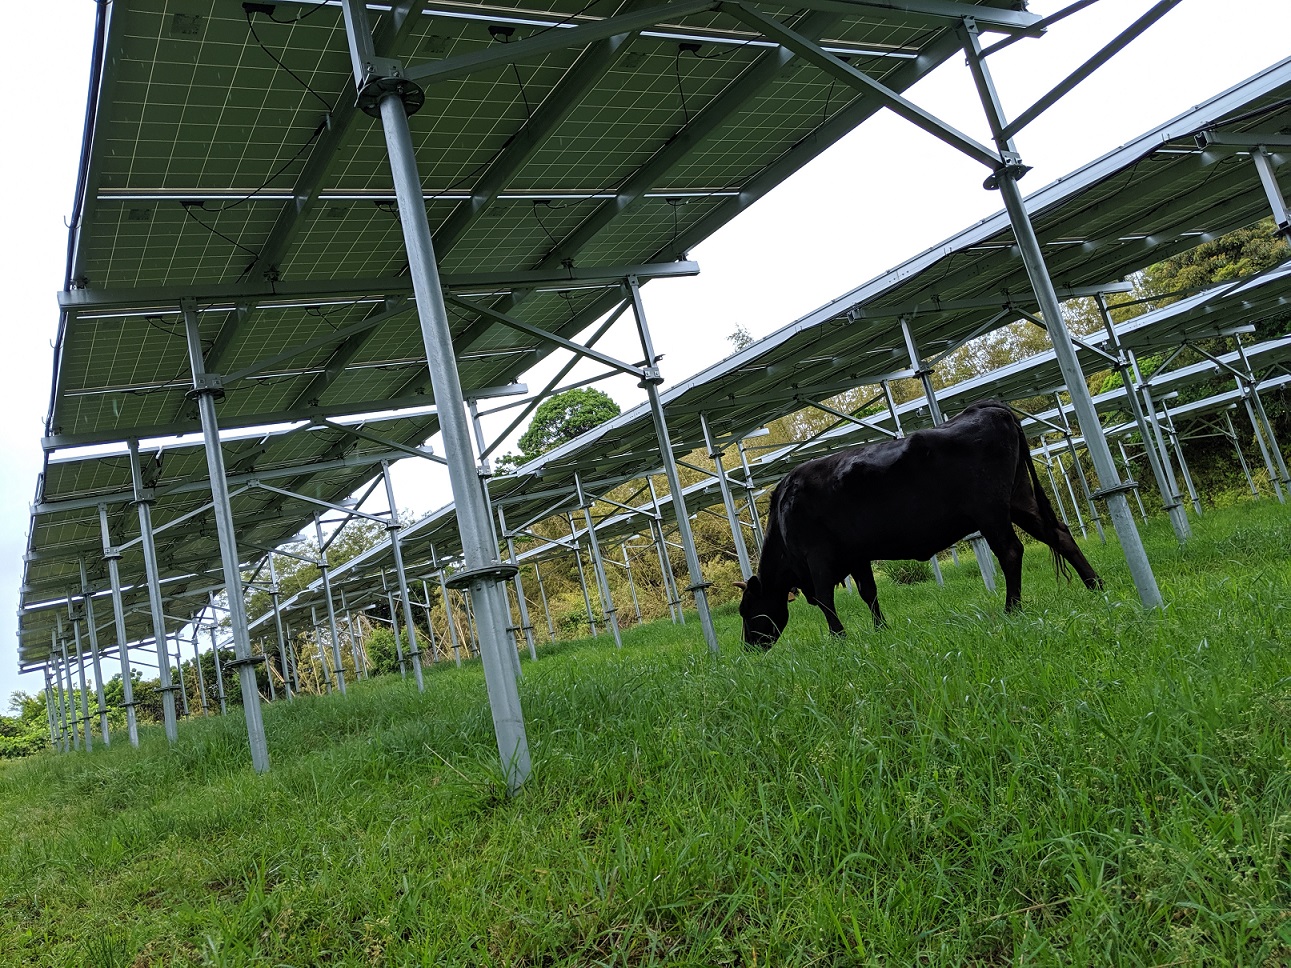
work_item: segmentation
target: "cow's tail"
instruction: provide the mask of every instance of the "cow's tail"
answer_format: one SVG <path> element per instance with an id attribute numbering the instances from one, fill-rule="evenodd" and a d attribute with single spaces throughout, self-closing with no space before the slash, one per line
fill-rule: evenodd
<path id="1" fill-rule="evenodd" d="M 1020 444 L 1019 461 L 1025 464 L 1029 473 L 1032 489 L 1041 519 L 1049 531 L 1056 536 L 1061 528 L 1061 524 L 1047 495 L 1041 485 L 1033 460 L 1030 455 L 1030 447 L 1020 421 L 1015 418 Z M 1055 577 L 1070 580 L 1071 572 L 1067 562 L 1058 551 L 1056 539 L 1049 543 L 1055 571 Z"/>

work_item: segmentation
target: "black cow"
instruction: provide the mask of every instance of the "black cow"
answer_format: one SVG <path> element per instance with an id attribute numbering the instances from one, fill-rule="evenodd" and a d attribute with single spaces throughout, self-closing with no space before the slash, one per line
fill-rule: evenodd
<path id="1" fill-rule="evenodd" d="M 1014 524 L 1052 548 L 1056 571 L 1065 573 L 1068 562 L 1091 590 L 1103 584 L 1055 513 L 1039 483 L 1022 427 L 1006 404 L 991 400 L 975 403 L 939 427 L 809 461 L 792 470 L 774 490 L 758 573 L 747 580 L 740 606 L 745 642 L 769 649 L 787 625 L 789 592 L 796 588 L 823 611 L 832 634 L 846 634 L 834 607 L 834 587 L 851 573 L 878 627 L 883 626 L 871 564 L 873 560 L 928 559 L 965 536 L 979 530 L 1003 567 L 1007 612 L 1019 607 L 1023 546 L 1013 529 Z"/>

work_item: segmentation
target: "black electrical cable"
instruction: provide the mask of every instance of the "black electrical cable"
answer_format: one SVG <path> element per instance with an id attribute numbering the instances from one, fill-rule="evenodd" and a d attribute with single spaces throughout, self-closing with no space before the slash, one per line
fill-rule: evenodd
<path id="1" fill-rule="evenodd" d="M 203 207 L 199 204 L 183 204 L 183 208 L 186 215 L 209 232 L 247 253 L 254 256 L 257 260 L 261 257 L 259 253 L 243 245 L 237 241 L 222 233 L 212 226 L 204 222 L 193 214 L 193 209 Z"/>
<path id="2" fill-rule="evenodd" d="M 304 88 L 310 94 L 323 104 L 329 114 L 335 113 L 335 106 L 325 99 L 303 79 L 293 71 L 261 41 L 255 29 L 252 10 L 243 8 L 250 34 L 260 48 L 280 67 L 284 70 Z"/>

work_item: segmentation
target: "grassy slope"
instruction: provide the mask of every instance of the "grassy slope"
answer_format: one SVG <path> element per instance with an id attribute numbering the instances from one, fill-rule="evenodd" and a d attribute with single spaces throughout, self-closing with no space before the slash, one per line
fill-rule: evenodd
<path id="1" fill-rule="evenodd" d="M 149 729 L 138 752 L 121 741 L 92 755 L 42 756 L 0 769 L 0 962 L 19 964 L 741 964 L 1282 964 L 1291 961 L 1291 785 L 1289 781 L 1291 511 L 1268 502 L 1207 515 L 1183 551 L 1160 520 L 1145 531 L 1169 610 L 1143 614 L 1116 546 L 1088 548 L 1110 587 L 1105 597 L 1054 581 L 1047 555 L 1028 551 L 1024 613 L 1006 618 L 969 563 L 947 572 L 947 588 L 880 586 L 891 629 L 876 635 L 858 598 L 839 593 L 851 639 L 828 641 L 820 615 L 799 602 L 787 637 L 768 655 L 742 653 L 733 610 L 717 614 L 725 654 L 712 663 L 693 620 L 681 631 L 666 623 L 630 630 L 619 653 L 607 639 L 561 647 L 526 669 L 522 692 L 537 771 L 518 799 L 501 798 L 480 668 L 433 670 L 424 697 L 399 680 L 359 683 L 346 701 L 315 697 L 265 708 L 274 766 L 266 778 L 250 772 L 239 717 L 184 723 L 176 750 Z"/>

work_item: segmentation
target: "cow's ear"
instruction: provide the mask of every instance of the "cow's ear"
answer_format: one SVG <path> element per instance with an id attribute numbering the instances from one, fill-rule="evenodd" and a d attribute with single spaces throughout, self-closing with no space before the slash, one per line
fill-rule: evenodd
<path id="1" fill-rule="evenodd" d="M 733 581 L 733 586 L 741 590 L 746 590 L 748 586 L 746 581 Z"/>
<path id="2" fill-rule="evenodd" d="M 797 597 L 797 592 L 791 588 L 788 593 L 787 600 L 791 602 L 795 601 Z"/>
<path id="3" fill-rule="evenodd" d="M 761 594 L 761 585 L 760 578 L 756 575 L 748 577 L 746 584 L 746 590 L 753 595 L 757 596 Z"/>

